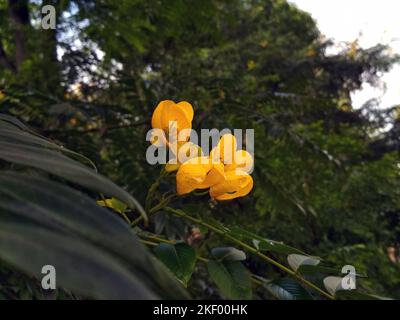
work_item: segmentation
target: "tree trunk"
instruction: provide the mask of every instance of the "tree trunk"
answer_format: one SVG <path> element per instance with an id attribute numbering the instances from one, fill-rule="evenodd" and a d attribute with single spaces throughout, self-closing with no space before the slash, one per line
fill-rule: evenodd
<path id="1" fill-rule="evenodd" d="M 1 66 L 10 70 L 15 73 L 16 72 L 16 68 L 13 62 L 7 55 L 2 44 L 1 39 L 0 40 L 0 64 Z"/>
<path id="2" fill-rule="evenodd" d="M 15 52 L 15 65 L 17 72 L 20 68 L 27 55 L 26 48 L 26 30 L 30 25 L 29 11 L 28 4 L 28 0 L 17 0 L 19 1 L 12 0 L 8 0 L 8 5 L 9 15 L 11 22 L 11 26 L 14 34 L 16 51 Z"/>

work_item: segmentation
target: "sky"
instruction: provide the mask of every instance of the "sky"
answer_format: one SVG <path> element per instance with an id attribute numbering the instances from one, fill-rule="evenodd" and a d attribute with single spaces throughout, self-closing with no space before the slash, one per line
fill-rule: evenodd
<path id="1" fill-rule="evenodd" d="M 292 0 L 288 0 L 299 8 L 310 13 L 316 22 L 322 34 L 329 38 L 333 39 L 338 46 L 344 42 L 351 42 L 358 38 L 360 47 L 367 48 L 375 45 L 378 43 L 389 44 L 394 53 L 400 54 L 400 0 Z M 392 68 L 392 70 L 381 77 L 382 85 L 380 88 L 373 88 L 367 84 L 364 84 L 362 90 L 355 91 L 352 95 L 353 106 L 357 108 L 361 107 L 368 99 L 377 98 L 380 102 L 380 107 L 385 108 L 400 104 L 400 65 L 398 64 Z"/>

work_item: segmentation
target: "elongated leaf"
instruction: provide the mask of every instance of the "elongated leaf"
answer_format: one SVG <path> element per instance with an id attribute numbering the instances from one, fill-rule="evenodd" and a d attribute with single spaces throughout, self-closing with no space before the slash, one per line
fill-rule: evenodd
<path id="1" fill-rule="evenodd" d="M 230 230 L 219 221 L 211 217 L 206 217 L 208 218 L 203 218 L 203 221 L 210 225 L 218 228 L 227 232 Z"/>
<path id="2" fill-rule="evenodd" d="M 73 157 L 89 164 L 95 169 L 96 168 L 92 161 L 86 157 L 63 146 L 61 146 L 53 142 L 46 138 L 39 135 L 27 127 L 21 122 L 19 120 L 12 117 L 4 114 L 0 114 L 0 139 L 10 143 L 12 141 L 24 144 L 40 146 L 60 151 L 61 152 L 73 156 Z"/>
<path id="3" fill-rule="evenodd" d="M 320 263 L 320 259 L 316 257 L 306 256 L 298 254 L 289 254 L 287 258 L 289 264 L 291 268 L 295 271 L 297 271 L 300 266 L 308 265 L 312 266 L 316 266 Z"/>
<path id="4" fill-rule="evenodd" d="M 56 270 L 56 284 L 84 296 L 101 299 L 153 299 L 157 297 L 144 283 L 120 264 L 115 263 L 111 256 L 106 254 L 94 246 L 65 235 L 45 230 L 36 226 L 7 223 L 0 221 L 0 256 L 3 260 L 25 272 L 39 279 L 43 276 L 41 272 L 43 266 L 48 265 L 54 266 Z"/>
<path id="5" fill-rule="evenodd" d="M 95 168 L 91 160 L 73 151 L 52 142 L 47 139 L 36 134 L 17 119 L 4 114 L 0 114 L 0 142 L 11 143 L 16 148 L 20 147 L 22 152 L 24 152 L 24 147 L 35 147 L 45 149 L 53 150 L 55 155 L 63 156 L 60 152 L 68 154 L 85 162 L 87 162 Z M 93 178 L 93 172 L 97 173 L 84 166 L 87 170 L 80 180 L 73 176 L 81 172 L 65 172 L 59 169 L 58 175 L 66 179 L 83 186 L 96 191 L 101 192 L 107 195 L 114 196 L 127 204 L 131 209 L 136 208 L 143 217 L 147 219 L 146 215 L 141 205 L 133 197 L 110 181 L 98 174 L 96 179 Z M 24 162 L 24 157 L 18 156 L 16 158 L 14 153 L 14 162 L 12 155 L 8 158 L 2 158 L 5 160 L 29 166 L 29 163 Z M 36 160 L 30 166 L 46 170 L 43 166 L 39 166 Z M 49 168 L 47 171 L 56 175 L 58 174 Z M 73 162 L 72 159 L 65 157 L 66 158 Z M 56 157 L 54 160 L 61 159 Z M 0 152 L 0 158 L 3 156 Z M 54 161 L 51 161 L 51 162 L 54 166 Z M 85 178 L 89 180 L 86 183 Z"/>
<path id="6" fill-rule="evenodd" d="M 273 281 L 265 281 L 264 288 L 272 295 L 277 299 L 282 300 L 311 300 L 313 299 L 311 295 L 297 282 L 289 278 L 284 278 L 286 279 L 281 279 Z"/>
<path id="7" fill-rule="evenodd" d="M 326 289 L 330 294 L 335 295 L 338 291 L 347 290 L 351 290 L 356 289 L 356 281 L 355 274 L 351 274 L 353 275 L 347 275 L 342 277 L 330 276 L 327 277 L 323 279 L 323 282 Z"/>
<path id="8" fill-rule="evenodd" d="M 342 280 L 344 280 L 340 277 L 333 276 L 329 276 L 329 277 L 324 278 L 323 282 L 326 289 L 330 294 L 335 295 L 336 292 L 340 290 L 344 290 L 342 284 Z"/>
<path id="9" fill-rule="evenodd" d="M 80 252 L 82 246 L 86 248 L 93 248 L 93 252 L 97 252 L 101 255 L 109 258 L 108 262 L 129 273 L 131 279 L 139 279 L 139 285 L 145 285 L 152 296 L 158 295 L 162 297 L 186 297 L 185 293 L 176 281 L 170 277 L 164 268 L 148 252 L 141 244 L 126 224 L 107 210 L 102 208 L 93 201 L 79 192 L 55 182 L 39 177 L 28 177 L 20 174 L 10 173 L 0 173 L 0 223 L 12 223 L 14 228 L 19 232 L 25 227 L 35 225 L 36 228 L 45 229 L 46 237 L 55 238 L 60 237 L 61 243 L 50 241 L 47 245 L 49 256 L 54 256 L 53 260 L 58 261 L 57 251 L 59 247 L 74 250 L 76 255 L 85 254 Z M 24 247 L 25 243 L 21 242 L 21 256 L 14 257 L 11 246 L 3 249 L 0 253 L 0 258 L 10 262 L 31 275 L 36 276 L 38 270 L 32 270 L 29 263 L 22 259 L 30 260 L 31 254 L 36 254 L 39 260 L 43 253 L 32 251 L 36 248 Z M 26 237 L 27 241 L 35 242 L 34 230 L 32 234 L 28 233 L 15 234 L 15 236 Z M 65 266 L 73 269 L 78 262 L 71 257 L 65 257 L 67 265 Z M 86 273 L 75 273 L 77 283 L 85 284 Z M 68 283 L 72 279 L 68 278 L 61 284 L 66 288 L 76 289 L 74 282 Z M 100 293 L 90 292 L 97 297 L 104 297 L 108 295 L 112 298 L 113 293 Z M 92 273 L 96 273 L 96 261 L 92 262 L 93 268 Z M 11 234 L 7 233 L 4 237 L 9 239 Z M 46 264 L 47 259 L 43 258 L 42 263 Z M 127 279 L 127 284 L 131 283 Z"/>
<path id="10" fill-rule="evenodd" d="M 338 275 L 336 274 L 341 274 L 341 270 L 340 268 L 336 268 L 319 265 L 300 265 L 296 271 L 302 274 L 313 274 L 317 273 L 328 274 L 333 274 Z"/>
<path id="11" fill-rule="evenodd" d="M 263 251 L 268 251 L 285 254 L 304 254 L 303 252 L 297 249 L 290 246 L 284 244 L 284 243 L 272 240 L 265 239 L 263 240 L 253 240 L 253 244 L 258 250 Z"/>
<path id="12" fill-rule="evenodd" d="M 214 257 L 218 260 L 222 261 L 226 260 L 237 261 L 242 261 L 246 259 L 246 253 L 241 250 L 231 247 L 220 247 L 218 248 L 213 248 L 211 252 Z"/>
<path id="13" fill-rule="evenodd" d="M 24 130 L 28 130 L 28 128 L 19 120 L 14 117 L 11 116 L 3 113 L 0 113 L 0 120 L 6 123 L 17 127 L 20 129 Z"/>
<path id="14" fill-rule="evenodd" d="M 211 278 L 216 284 L 224 296 L 230 299 L 251 299 L 252 295 L 251 279 L 250 274 L 240 261 L 209 261 L 207 264 L 208 270 Z"/>
<path id="15" fill-rule="evenodd" d="M 124 213 L 127 208 L 126 204 L 125 204 L 117 199 L 116 198 L 113 198 L 109 199 L 101 200 L 97 201 L 97 204 L 101 205 L 101 206 L 110 208 L 120 213 Z"/>
<path id="16" fill-rule="evenodd" d="M 22 144 L 11 143 L 0 141 L 0 158 L 12 162 L 22 165 L 33 167 L 40 169 L 92 190 L 103 193 L 109 196 L 113 196 L 125 203 L 131 208 L 135 208 L 145 216 L 144 210 L 138 202 L 128 193 L 106 178 L 97 173 L 93 170 L 83 165 L 76 161 L 69 158 L 58 152 L 39 147 Z"/>
<path id="17" fill-rule="evenodd" d="M 289 254 L 302 254 L 306 255 L 305 253 L 297 249 L 280 242 L 274 240 L 270 240 L 256 234 L 247 230 L 238 227 L 234 227 L 229 230 L 230 234 L 243 240 L 251 240 L 253 244 L 258 250 L 263 251 L 269 251 L 278 253 Z"/>
<path id="18" fill-rule="evenodd" d="M 174 245 L 170 244 L 162 243 L 155 248 L 155 252 L 158 258 L 174 273 L 177 278 L 183 282 L 186 287 L 193 272 L 195 266 L 196 260 L 196 254 L 194 249 L 190 246 L 184 243 L 178 243 Z"/>
<path id="19" fill-rule="evenodd" d="M 230 234 L 240 238 L 240 239 L 245 240 L 243 239 L 252 240 L 258 240 L 262 241 L 266 239 L 250 231 L 243 229 L 239 227 L 232 227 L 229 232 Z"/>

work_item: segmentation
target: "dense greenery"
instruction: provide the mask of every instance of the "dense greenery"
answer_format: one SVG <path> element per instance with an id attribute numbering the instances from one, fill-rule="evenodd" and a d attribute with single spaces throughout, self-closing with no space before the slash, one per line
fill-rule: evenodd
<path id="1" fill-rule="evenodd" d="M 366 82 L 377 86 L 379 75 L 399 60 L 383 45 L 361 50 L 354 41 L 340 54 L 327 55 L 326 50 L 332 43 L 321 35 L 310 16 L 283 0 L 154 0 L 0 1 L 0 298 L 12 299 L 71 298 L 140 298 L 163 297 L 287 299 L 330 298 L 321 280 L 328 276 L 341 276 L 342 265 L 354 265 L 357 273 L 357 293 L 342 298 L 366 298 L 365 293 L 400 299 L 400 216 L 399 107 L 378 108 L 374 100 L 368 101 L 361 109 L 353 110 L 350 93 Z M 161 167 L 146 163 L 146 133 L 151 127 L 151 115 L 158 102 L 166 99 L 191 102 L 195 112 L 193 128 L 255 128 L 255 154 L 254 187 L 250 196 L 226 202 L 215 202 L 205 195 L 175 196 L 175 174 L 160 175 Z M 63 288 L 51 293 L 40 290 L 40 266 L 49 259 L 57 261 L 59 283 Z M 40 26 L 40 7 L 45 4 L 55 5 L 57 14 L 57 29 L 43 30 Z M 317 267 L 293 269 L 293 260 L 308 253 L 313 261 L 323 259 Z"/>

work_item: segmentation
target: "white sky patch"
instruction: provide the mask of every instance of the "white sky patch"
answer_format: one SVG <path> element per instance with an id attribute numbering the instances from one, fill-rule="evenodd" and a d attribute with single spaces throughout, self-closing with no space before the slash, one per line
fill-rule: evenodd
<path id="1" fill-rule="evenodd" d="M 290 3 L 296 4 L 298 8 L 310 13 L 317 23 L 320 30 L 326 37 L 331 38 L 338 44 L 341 42 L 351 42 L 358 38 L 359 40 L 359 45 L 363 48 L 371 47 L 379 43 L 385 44 L 389 44 L 394 53 L 400 54 L 400 0 L 394 0 L 289 0 Z M 357 91 L 352 94 L 353 106 L 357 108 L 361 107 L 365 102 L 376 97 L 380 102 L 380 107 L 385 108 L 400 104 L 400 65 L 396 64 L 390 71 L 381 77 L 383 84 L 380 88 L 374 88 L 367 84 L 363 85 L 362 90 Z"/>

